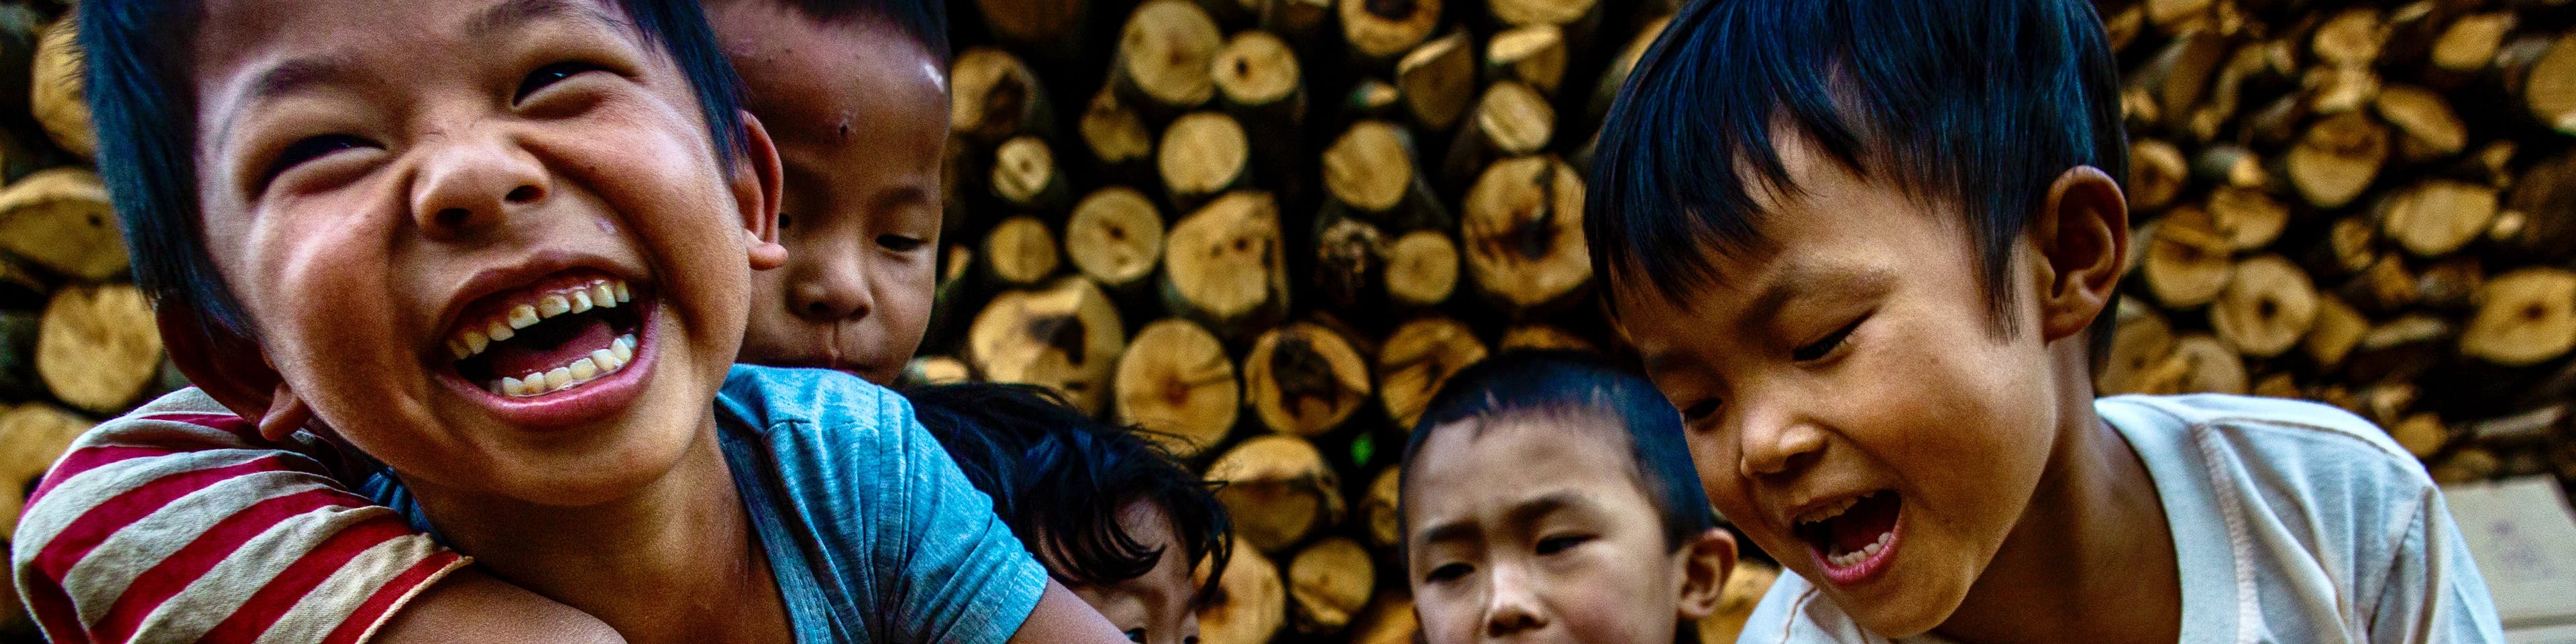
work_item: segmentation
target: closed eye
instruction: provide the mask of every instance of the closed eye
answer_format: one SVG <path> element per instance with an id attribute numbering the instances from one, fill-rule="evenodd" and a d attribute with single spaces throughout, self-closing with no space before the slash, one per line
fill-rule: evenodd
<path id="1" fill-rule="evenodd" d="M 1868 318 L 1864 317 L 1855 320 L 1822 338 L 1793 350 L 1792 359 L 1798 362 L 1810 362 L 1822 359 L 1831 355 L 1842 346 L 1855 329 Z"/>
<path id="2" fill-rule="evenodd" d="M 606 67 L 592 63 L 576 61 L 565 61 L 544 65 L 530 72 L 522 81 L 515 93 L 514 102 L 524 102 L 529 96 L 558 82 L 586 72 L 599 71 L 607 71 Z"/>
<path id="3" fill-rule="evenodd" d="M 1126 630 L 1124 634 L 1131 642 L 1138 644 L 1143 644 L 1145 640 L 1146 631 L 1141 628 Z"/>
<path id="4" fill-rule="evenodd" d="M 352 136 L 335 134 L 310 137 L 299 140 L 287 146 L 278 153 L 262 176 L 263 184 L 288 170 L 304 163 L 342 151 L 367 146 L 369 142 Z"/>
<path id="5" fill-rule="evenodd" d="M 1718 412 L 1721 403 L 1716 399 L 1703 399 L 1692 403 L 1681 410 L 1685 422 L 1695 424 L 1712 416 Z"/>
<path id="6" fill-rule="evenodd" d="M 1426 582 L 1437 583 L 1456 580 L 1472 572 L 1473 568 L 1467 564 L 1459 563 L 1452 563 L 1436 567 L 1426 576 Z"/>
<path id="7" fill-rule="evenodd" d="M 920 248 L 926 245 L 927 241 L 922 239 L 901 235 L 888 234 L 877 237 L 877 243 L 885 249 L 897 252 L 909 252 Z"/>
<path id="8" fill-rule="evenodd" d="M 1536 544 L 1535 553 L 1543 556 L 1556 554 L 1591 540 L 1592 535 L 1570 535 L 1554 536 L 1542 539 Z"/>

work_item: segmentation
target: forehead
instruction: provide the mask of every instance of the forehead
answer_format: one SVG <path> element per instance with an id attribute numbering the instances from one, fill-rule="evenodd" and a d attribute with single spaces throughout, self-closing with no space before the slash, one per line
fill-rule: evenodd
<path id="1" fill-rule="evenodd" d="M 1417 531 L 1429 524 L 1509 511 L 1514 507 L 1569 491 L 1603 508 L 1638 508 L 1652 513 L 1627 434 L 1602 413 L 1580 412 L 1517 412 L 1435 427 L 1403 475 L 1405 509 Z"/>
<path id="2" fill-rule="evenodd" d="M 876 17 L 864 16 L 819 20 L 781 1 L 735 1 L 710 6 L 710 19 L 727 53 L 750 90 L 750 104 L 774 130 L 822 126 L 839 130 L 841 125 L 900 120 L 926 123 L 944 134 L 947 90 L 940 61 L 920 40 Z M 784 143 L 797 137 L 781 136 Z"/>
<path id="3" fill-rule="evenodd" d="M 193 48 L 200 89 L 219 88 L 255 79 L 249 86 L 230 89 L 253 92 L 351 72 L 351 68 L 390 60 L 417 63 L 464 56 L 483 50 L 464 46 L 505 38 L 537 25 L 633 32 L 622 11 L 603 0 L 440 0 L 433 2 L 402 0 L 208 0 L 203 6 Z"/>

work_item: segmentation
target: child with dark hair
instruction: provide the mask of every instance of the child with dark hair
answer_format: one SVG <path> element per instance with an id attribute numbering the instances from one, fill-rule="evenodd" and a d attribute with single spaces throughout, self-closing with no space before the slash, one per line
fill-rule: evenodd
<path id="1" fill-rule="evenodd" d="M 1050 390 L 1026 385 L 971 383 L 916 388 L 905 391 L 923 425 L 952 454 L 968 480 L 994 500 L 994 509 L 1055 577 L 1139 644 L 1184 644 L 1198 640 L 1197 612 L 1213 585 L 1202 586 L 1192 577 L 1199 562 L 1208 563 L 1207 579 L 1219 578 L 1231 554 L 1228 520 L 1210 485 L 1132 429 L 1106 425 L 1069 406 Z"/>
<path id="2" fill-rule="evenodd" d="M 737 106 L 738 84 L 696 2 L 540 0 L 434 2 L 94 0 L 80 6 L 104 174 L 114 192 L 175 362 L 198 384 L 94 430 L 50 473 L 16 536 L 15 574 L 50 637 L 60 640 L 197 641 L 519 640 L 754 641 L 1117 641 L 1117 632 L 1047 576 L 891 392 L 844 373 L 736 367 L 757 272 L 786 264 L 777 225 L 782 149 Z M 852 56 L 911 55 L 917 66 L 891 66 L 940 101 L 940 52 L 876 32 L 844 39 Z M 815 207 L 861 214 L 937 186 L 912 176 L 861 184 Z M 896 321 L 885 340 L 839 334 L 865 310 L 840 307 L 830 339 L 889 344 L 921 328 Z M 938 109 L 908 142 L 938 158 Z M 827 352 L 831 365 L 858 370 L 865 361 Z M 441 543 L 481 557 L 475 573 Z"/>
<path id="3" fill-rule="evenodd" d="M 1677 413 L 1645 379 L 1580 353 L 1547 351 L 1505 353 L 1459 372 L 1433 398 L 1407 443 L 1400 480 L 1399 514 L 1408 574 L 1424 639 L 1430 644 L 1461 644 L 1486 641 L 1552 641 L 1618 644 L 1697 641 L 1694 623 L 1716 610 L 1737 553 L 1733 536 L 1715 524 L 1710 505 L 1701 492 Z"/>
<path id="4" fill-rule="evenodd" d="M 2368 422 L 2320 404 L 2230 396 L 2094 398 L 2091 373 L 2102 357 L 2130 226 L 2120 183 L 2126 163 L 2112 52 L 2091 3 L 2080 0 L 1715 0 L 1686 6 L 1634 68 L 1601 134 L 1585 228 L 1617 324 L 1633 341 L 1651 378 L 1683 414 L 1702 482 L 1719 511 L 1790 569 L 1748 621 L 1743 641 L 2294 642 L 2500 641 L 2494 607 L 2439 493 L 2416 461 Z"/>

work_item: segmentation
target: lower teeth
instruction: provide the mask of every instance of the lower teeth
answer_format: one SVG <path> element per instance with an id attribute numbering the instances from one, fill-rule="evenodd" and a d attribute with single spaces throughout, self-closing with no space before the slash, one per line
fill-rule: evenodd
<path id="1" fill-rule="evenodd" d="M 509 377 L 486 383 L 487 391 L 509 397 L 534 397 L 576 387 L 618 372 L 631 363 L 637 342 L 633 333 L 617 337 L 608 348 L 595 350 L 589 355 L 547 371 L 529 373 L 522 377 Z"/>
<path id="2" fill-rule="evenodd" d="M 1869 544 L 1858 550 L 1840 553 L 1829 554 L 1826 558 L 1829 563 L 1836 567 L 1849 567 L 1867 560 L 1882 551 L 1892 538 L 1892 532 L 1882 532 L 1873 543 Z"/>

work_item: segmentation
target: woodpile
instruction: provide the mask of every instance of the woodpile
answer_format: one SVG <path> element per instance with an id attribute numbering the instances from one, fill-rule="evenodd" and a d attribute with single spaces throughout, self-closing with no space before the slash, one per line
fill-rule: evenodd
<path id="1" fill-rule="evenodd" d="M 2131 142 L 2130 201 L 2136 248 L 2111 359 L 2096 375 L 2103 394 L 2213 391 L 2304 398 L 2334 404 L 2376 422 L 2445 481 L 2545 473 L 2576 484 L 2576 432 L 2566 420 L 2576 387 L 2576 163 L 2576 7 L 2562 2 L 2423 1 L 2370 3 L 2292 3 L 2252 0 L 2100 2 L 2125 71 L 2123 101 Z"/>

